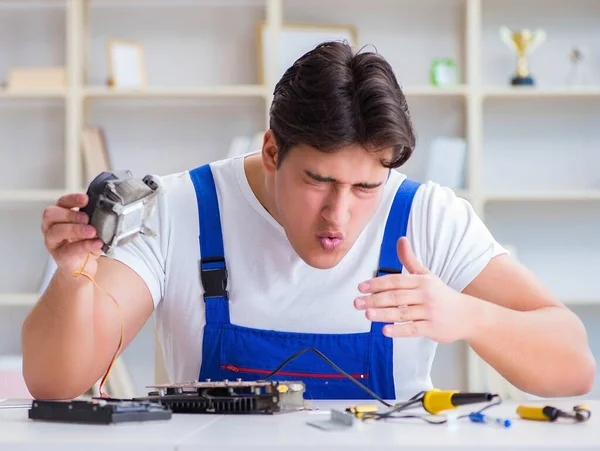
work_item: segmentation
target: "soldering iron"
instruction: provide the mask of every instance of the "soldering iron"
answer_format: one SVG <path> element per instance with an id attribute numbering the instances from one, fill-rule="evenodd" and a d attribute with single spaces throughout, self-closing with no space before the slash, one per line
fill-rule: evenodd
<path id="1" fill-rule="evenodd" d="M 459 391 L 444 391 L 435 389 L 425 392 L 422 403 L 425 410 L 430 413 L 436 415 L 445 410 L 453 409 L 460 406 L 471 404 L 489 402 L 498 396 L 491 393 L 462 393 Z"/>

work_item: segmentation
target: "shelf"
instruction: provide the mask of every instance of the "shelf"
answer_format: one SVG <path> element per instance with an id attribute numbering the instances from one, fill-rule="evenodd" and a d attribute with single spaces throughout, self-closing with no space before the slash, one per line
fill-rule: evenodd
<path id="1" fill-rule="evenodd" d="M 600 299 L 591 299 L 587 298 L 589 299 L 581 299 L 565 300 L 561 301 L 567 306 L 573 306 L 594 305 L 600 305 Z"/>
<path id="2" fill-rule="evenodd" d="M 422 86 L 416 85 L 410 86 L 402 87 L 403 93 L 408 96 L 444 96 L 448 97 L 465 96 L 468 92 L 468 87 L 465 85 L 442 87 L 423 85 Z"/>
<path id="3" fill-rule="evenodd" d="M 238 6 L 264 7 L 264 0 L 89 0 L 90 7 L 106 7 L 115 8 L 119 7 L 123 8 L 128 7 L 188 7 L 192 6 L 213 7 L 234 7 Z"/>
<path id="4" fill-rule="evenodd" d="M 600 96 L 600 86 L 591 86 L 587 87 L 583 86 L 581 87 L 496 87 L 492 87 L 483 89 L 483 96 L 486 98 L 509 98 L 532 97 L 546 98 L 555 97 L 567 98 L 570 97 L 596 97 Z"/>
<path id="5" fill-rule="evenodd" d="M 65 98 L 67 90 L 0 90 L 0 99 L 5 98 L 5 99 L 28 98 Z"/>
<path id="6" fill-rule="evenodd" d="M 89 86 L 84 91 L 84 95 L 89 98 L 120 97 L 168 97 L 265 97 L 267 92 L 266 87 L 262 85 L 228 85 L 216 86 L 178 88 L 174 87 L 152 87 L 145 89 L 122 89 L 99 86 Z M 565 87 L 533 88 L 524 87 L 514 88 L 508 87 L 484 88 L 481 95 L 485 98 L 527 98 L 532 97 L 539 98 L 600 97 L 600 86 L 598 87 L 579 87 L 569 88 Z M 458 97 L 465 96 L 474 91 L 470 86 L 464 85 L 449 87 L 440 87 L 424 85 L 414 85 L 401 88 L 406 96 L 437 97 Z M 18 91 L 0 90 L 0 98 L 66 98 L 67 90 L 26 90 Z"/>
<path id="7" fill-rule="evenodd" d="M 186 98 L 201 97 L 207 97 L 211 98 L 220 97 L 237 97 L 241 98 L 250 97 L 265 97 L 268 89 L 263 85 L 232 85 L 230 86 L 212 86 L 198 87 L 176 88 L 168 87 L 164 88 L 158 87 L 152 87 L 144 89 L 131 89 L 113 88 L 101 86 L 92 86 L 88 87 L 83 91 L 86 98 L 173 98 L 182 97 Z"/>
<path id="8" fill-rule="evenodd" d="M 0 306 L 32 306 L 38 301 L 39 297 L 38 293 L 2 293 L 0 296 Z"/>
<path id="9" fill-rule="evenodd" d="M 540 201 L 577 201 L 600 200 L 600 190 L 578 190 L 574 191 L 521 191 L 500 193 L 502 192 L 486 194 L 484 197 L 487 202 L 517 202 Z"/>
<path id="10" fill-rule="evenodd" d="M 23 8 L 21 9 L 42 8 L 60 8 L 65 9 L 67 5 L 67 0 L 2 0 L 0 3 L 0 9 L 16 9 Z"/>
<path id="11" fill-rule="evenodd" d="M 64 190 L 20 190 L 0 190 L 0 202 L 53 202 L 59 199 L 63 195 L 68 192 Z"/>

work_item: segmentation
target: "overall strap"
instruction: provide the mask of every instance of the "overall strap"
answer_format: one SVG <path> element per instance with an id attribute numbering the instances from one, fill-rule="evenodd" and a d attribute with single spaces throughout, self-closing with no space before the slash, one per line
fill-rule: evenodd
<path id="1" fill-rule="evenodd" d="M 421 183 L 405 179 L 397 191 L 388 216 L 381 246 L 379 265 L 377 273 L 378 277 L 388 274 L 401 273 L 402 269 L 402 265 L 397 254 L 397 242 L 399 238 L 406 235 L 411 208 L 414 197 Z M 381 334 L 383 327 L 386 323 L 380 322 L 372 322 L 371 332 Z"/>
<path id="2" fill-rule="evenodd" d="M 228 275 L 224 255 L 223 240 L 217 194 L 211 167 L 207 164 L 190 171 L 190 176 L 194 186 L 197 200 L 199 219 L 200 269 L 200 275 L 204 291 L 206 321 L 207 325 L 228 324 L 230 321 L 228 300 L 227 281 Z"/>

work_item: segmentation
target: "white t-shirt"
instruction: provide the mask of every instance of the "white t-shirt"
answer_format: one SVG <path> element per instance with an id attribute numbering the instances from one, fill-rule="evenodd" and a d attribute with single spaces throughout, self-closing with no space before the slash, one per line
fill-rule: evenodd
<path id="1" fill-rule="evenodd" d="M 229 275 L 230 313 L 231 322 L 242 326 L 282 331 L 316 333 L 347 333 L 368 331 L 371 325 L 364 312 L 354 309 L 353 301 L 359 295 L 358 284 L 372 277 L 378 266 L 381 243 L 388 213 L 397 189 L 406 177 L 394 170 L 386 184 L 380 206 L 352 248 L 335 268 L 324 270 L 311 268 L 294 252 L 282 228 L 258 201 L 247 182 L 242 156 L 211 163 L 219 203 L 225 255 Z M 197 203 L 194 187 L 188 171 L 161 177 L 164 190 L 150 224 L 158 237 L 141 236 L 116 250 L 114 258 L 128 265 L 144 279 L 150 290 L 156 310 L 157 328 L 170 381 L 174 383 L 195 380 L 199 375 L 205 314 L 203 292 L 199 272 L 199 227 Z M 461 292 L 482 270 L 493 257 L 505 251 L 495 240 L 467 202 L 449 190 L 429 181 L 419 188 L 414 198 L 408 225 L 407 236 L 418 260 L 451 287 Z M 394 375 L 397 398 L 404 399 L 431 387 L 430 374 L 436 343 L 426 338 L 394 339 Z"/>

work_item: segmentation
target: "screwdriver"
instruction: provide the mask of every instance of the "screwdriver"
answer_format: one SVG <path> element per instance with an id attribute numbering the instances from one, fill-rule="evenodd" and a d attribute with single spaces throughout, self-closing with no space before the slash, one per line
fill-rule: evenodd
<path id="1" fill-rule="evenodd" d="M 580 422 L 587 421 L 591 415 L 591 411 L 588 407 L 579 405 L 574 407 L 572 412 L 567 412 L 552 406 L 528 406 L 522 405 L 517 408 L 517 414 L 523 419 L 539 421 L 548 421 L 552 422 L 557 420 L 559 418 L 568 418 Z"/>
<path id="2" fill-rule="evenodd" d="M 483 423 L 498 426 L 504 428 L 508 428 L 512 425 L 510 419 L 501 418 L 493 417 L 484 414 L 480 412 L 473 412 L 469 414 L 469 418 L 471 422 L 478 423 Z"/>

